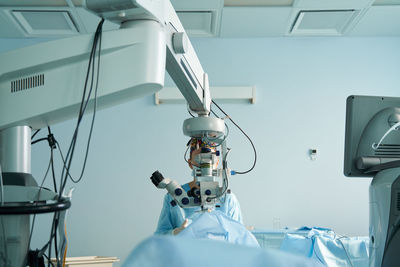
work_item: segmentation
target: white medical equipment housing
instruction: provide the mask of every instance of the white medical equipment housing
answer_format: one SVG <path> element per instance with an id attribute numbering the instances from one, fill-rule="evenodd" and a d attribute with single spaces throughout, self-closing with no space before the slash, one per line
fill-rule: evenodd
<path id="1" fill-rule="evenodd" d="M 196 117 L 190 118 L 185 120 L 183 126 L 183 132 L 186 136 L 193 137 L 199 137 L 197 138 L 204 137 L 217 138 L 222 136 L 223 139 L 225 132 L 225 124 L 223 120 L 219 118 L 207 117 Z"/>
<path id="2" fill-rule="evenodd" d="M 400 119 L 400 98 L 373 96 L 350 96 L 347 98 L 346 117 L 345 152 L 344 159 L 344 174 L 348 177 L 373 177 L 369 191 L 369 231 L 370 243 L 369 248 L 370 266 L 377 267 L 397 266 L 400 262 L 400 168 L 400 136 L 398 126 Z"/>

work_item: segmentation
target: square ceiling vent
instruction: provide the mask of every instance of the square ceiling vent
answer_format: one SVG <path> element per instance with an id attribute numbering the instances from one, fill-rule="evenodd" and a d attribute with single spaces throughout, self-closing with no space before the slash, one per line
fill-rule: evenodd
<path id="1" fill-rule="evenodd" d="M 27 34 L 32 36 L 39 35 L 54 35 L 77 34 L 78 30 L 69 12 L 61 10 L 51 10 L 47 11 L 43 10 L 13 10 L 12 14 L 17 23 L 22 27 Z"/>
<path id="2" fill-rule="evenodd" d="M 359 12 L 355 10 L 308 10 L 306 11 L 300 11 L 297 16 L 293 24 L 290 34 L 295 35 L 342 35 L 354 19 Z"/>
<path id="3" fill-rule="evenodd" d="M 216 30 L 214 24 L 216 23 L 212 20 L 215 19 L 212 11 L 177 11 L 177 14 L 186 32 L 191 36 L 211 36 L 216 35 Z"/>
<path id="4" fill-rule="evenodd" d="M 224 4 L 223 0 L 170 0 L 185 30 L 190 37 L 209 37 L 218 36 L 220 32 L 221 20 L 222 16 L 223 4 Z"/>

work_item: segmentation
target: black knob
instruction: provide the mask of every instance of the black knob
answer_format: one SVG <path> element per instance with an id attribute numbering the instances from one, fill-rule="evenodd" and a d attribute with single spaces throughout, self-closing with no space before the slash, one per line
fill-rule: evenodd
<path id="1" fill-rule="evenodd" d="M 194 187 L 192 189 L 188 191 L 188 196 L 193 197 L 199 196 L 200 194 L 200 192 L 198 188 Z"/>
<path id="2" fill-rule="evenodd" d="M 178 196 L 180 196 L 182 194 L 182 190 L 180 188 L 176 188 L 175 190 L 175 194 Z"/>
<path id="3" fill-rule="evenodd" d="M 181 201 L 183 205 L 185 205 L 189 204 L 189 199 L 186 197 L 184 197 Z"/>
<path id="4" fill-rule="evenodd" d="M 173 200 L 170 202 L 171 206 L 175 207 L 177 203 L 175 202 L 177 201 Z"/>
<path id="5" fill-rule="evenodd" d="M 211 190 L 207 189 L 206 191 L 205 189 L 205 194 L 207 195 L 211 195 Z"/>

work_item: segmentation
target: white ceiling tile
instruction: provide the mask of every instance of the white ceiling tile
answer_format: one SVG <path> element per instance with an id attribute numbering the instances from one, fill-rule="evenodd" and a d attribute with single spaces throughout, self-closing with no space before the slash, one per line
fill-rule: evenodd
<path id="1" fill-rule="evenodd" d="M 365 14 L 356 26 L 349 33 L 349 35 L 356 36 L 400 36 L 400 6 L 372 6 Z"/>
<path id="2" fill-rule="evenodd" d="M 295 0 L 293 7 L 299 8 L 320 9 L 361 9 L 370 6 L 372 0 Z"/>
<path id="3" fill-rule="evenodd" d="M 377 0 L 372 4 L 375 5 L 400 5 L 400 0 Z"/>
<path id="4" fill-rule="evenodd" d="M 294 0 L 225 0 L 224 2 L 224 6 L 292 6 Z"/>
<path id="5" fill-rule="evenodd" d="M 252 37 L 281 36 L 285 35 L 288 26 L 289 18 L 291 14 L 291 7 L 228 7 L 224 7 L 223 12 L 220 37 L 238 37 L 243 38 Z"/>

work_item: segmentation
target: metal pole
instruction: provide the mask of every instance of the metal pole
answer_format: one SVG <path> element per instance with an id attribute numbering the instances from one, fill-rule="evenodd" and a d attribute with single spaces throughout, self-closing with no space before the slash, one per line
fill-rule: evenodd
<path id="1" fill-rule="evenodd" d="M 31 174 L 31 128 L 28 126 L 16 126 L 14 127 L 8 128 L 0 131 L 0 163 L 2 167 L 2 172 L 15 173 L 22 173 Z"/>
<path id="2" fill-rule="evenodd" d="M 31 128 L 27 126 L 15 126 L 0 131 L 0 164 L 4 175 L 3 176 L 11 174 L 12 181 L 16 180 L 12 174 L 21 175 L 31 177 Z M 1 226 L 0 237 L 1 242 L 0 247 L 0 255 L 2 256 L 0 260 L 0 265 L 10 267 L 25 267 L 27 262 L 28 242 L 30 234 L 30 215 L 8 215 L 6 216 L 0 216 L 0 222 Z"/>

